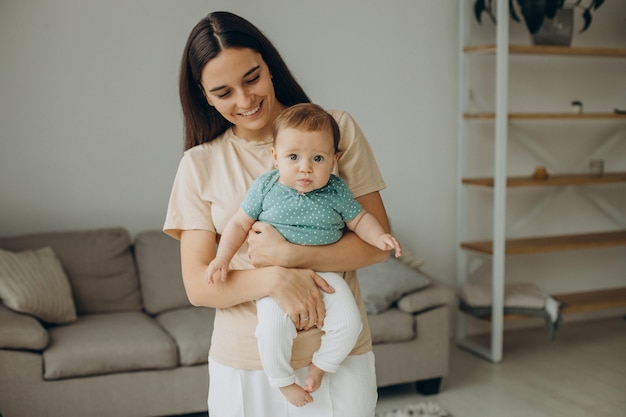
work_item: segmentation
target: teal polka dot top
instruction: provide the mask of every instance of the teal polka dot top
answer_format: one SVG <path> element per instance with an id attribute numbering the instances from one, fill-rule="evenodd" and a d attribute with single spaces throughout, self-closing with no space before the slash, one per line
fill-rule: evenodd
<path id="1" fill-rule="evenodd" d="M 276 169 L 263 174 L 253 182 L 241 206 L 244 211 L 253 219 L 271 224 L 290 242 L 305 245 L 321 245 L 333 243 L 341 238 L 345 223 L 355 218 L 362 211 L 362 206 L 356 201 L 344 180 L 335 175 L 331 175 L 329 182 L 323 187 L 301 195 L 295 190 L 277 182 L 279 174 Z"/>

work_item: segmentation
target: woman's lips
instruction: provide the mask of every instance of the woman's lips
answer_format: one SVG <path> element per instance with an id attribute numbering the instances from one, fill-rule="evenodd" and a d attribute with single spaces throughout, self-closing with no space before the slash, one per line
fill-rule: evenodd
<path id="1" fill-rule="evenodd" d="M 238 114 L 245 117 L 249 117 L 252 116 L 256 114 L 261 110 L 262 104 L 264 102 L 261 102 L 254 108 L 246 112 L 241 112 Z"/>

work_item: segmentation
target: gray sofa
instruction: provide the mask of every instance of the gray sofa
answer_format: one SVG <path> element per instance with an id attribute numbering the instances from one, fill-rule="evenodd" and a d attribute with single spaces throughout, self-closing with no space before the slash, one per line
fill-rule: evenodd
<path id="1" fill-rule="evenodd" d="M 214 309 L 191 307 L 182 286 L 178 242 L 159 231 L 142 232 L 132 241 L 129 232 L 122 228 L 43 233 L 0 238 L 0 275 L 12 270 L 7 260 L 19 257 L 44 247 L 51 247 L 70 289 L 70 316 L 66 323 L 50 324 L 35 317 L 44 314 L 39 310 L 26 315 L 16 303 L 4 276 L 0 276 L 0 295 L 6 306 L 0 303 L 0 413 L 5 417 L 79 416 L 84 417 L 164 416 L 206 411 L 208 373 L 206 364 L 214 313 Z M 447 376 L 451 305 L 455 304 L 452 290 L 434 279 L 428 287 L 401 296 L 388 310 L 368 316 L 373 335 L 378 386 L 417 382 L 417 389 L 427 394 L 437 393 L 442 377 Z M 44 299 L 64 289 L 47 288 L 59 275 L 54 266 L 48 265 L 54 272 L 44 269 L 46 282 L 15 291 L 29 293 L 24 305 L 33 304 L 32 297 Z M 52 297 L 52 304 L 62 299 L 63 295 Z"/>

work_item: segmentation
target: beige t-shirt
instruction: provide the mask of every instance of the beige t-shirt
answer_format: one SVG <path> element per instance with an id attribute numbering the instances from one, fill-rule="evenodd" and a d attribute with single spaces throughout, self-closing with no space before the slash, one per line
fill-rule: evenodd
<path id="1" fill-rule="evenodd" d="M 238 208 L 253 180 L 263 173 L 273 168 L 273 159 L 271 153 L 272 142 L 250 142 L 236 136 L 229 128 L 223 135 L 210 142 L 193 147 L 185 152 L 179 166 L 172 190 L 163 231 L 179 240 L 182 230 L 210 230 L 220 235 L 228 221 Z M 258 354 L 255 328 L 257 323 L 255 302 L 247 302 L 230 308 L 217 310 L 210 351 L 211 358 L 219 363 L 239 369 L 263 369 Z M 370 147 L 362 131 L 347 112 L 331 111 L 339 125 L 341 133 L 340 148 L 341 154 L 334 173 L 345 180 L 355 197 L 382 190 L 385 185 Z M 294 343 L 291 363 L 295 369 L 310 365 L 312 355 L 319 347 L 322 332 L 318 328 L 299 333 Z M 371 337 L 355 270 L 343 274 L 354 295 L 361 312 L 364 328 L 351 354 L 362 354 L 371 350 Z M 253 269 L 246 252 L 245 243 L 233 259 L 231 266 L 236 269 Z"/>

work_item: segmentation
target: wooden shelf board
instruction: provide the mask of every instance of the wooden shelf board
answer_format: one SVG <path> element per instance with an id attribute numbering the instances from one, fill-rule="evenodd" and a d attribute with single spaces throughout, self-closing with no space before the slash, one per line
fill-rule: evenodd
<path id="1" fill-rule="evenodd" d="M 539 253 L 608 247 L 626 246 L 626 230 L 621 231 L 579 234 L 511 239 L 507 239 L 505 245 L 505 255 L 513 255 Z M 492 241 L 461 242 L 462 249 L 474 251 L 489 255 L 493 255 L 493 246 Z"/>
<path id="2" fill-rule="evenodd" d="M 508 120 L 604 120 L 608 119 L 613 120 L 626 120 L 626 114 L 611 112 L 575 113 L 556 112 L 554 113 L 508 113 Z M 495 113 L 485 112 L 483 113 L 464 113 L 463 115 L 464 119 L 471 120 L 495 120 Z"/>
<path id="3" fill-rule="evenodd" d="M 519 314 L 504 314 L 503 317 L 505 321 L 510 321 L 527 320 L 531 318 L 537 318 L 542 319 L 538 316 Z M 490 316 L 483 318 L 484 320 L 491 321 L 491 316 Z M 467 312 L 466 313 L 471 315 L 471 313 Z M 480 319 L 482 317 L 476 317 Z"/>
<path id="4" fill-rule="evenodd" d="M 573 186 L 586 185 L 603 184 L 626 183 L 626 172 L 612 172 L 605 173 L 601 176 L 593 176 L 585 174 L 565 174 L 551 175 L 545 179 L 535 179 L 532 175 L 526 176 L 513 176 L 507 178 L 507 187 L 533 187 L 556 186 Z M 490 177 L 481 177 L 479 178 L 463 178 L 462 184 L 486 187 L 494 187 L 494 178 Z"/>
<path id="5" fill-rule="evenodd" d="M 553 295 L 554 298 L 562 304 L 561 310 L 562 314 L 585 312 L 613 308 L 626 307 L 626 287 L 616 288 L 574 293 Z"/>
<path id="6" fill-rule="evenodd" d="M 626 57 L 626 48 L 583 47 L 551 46 L 519 45 L 509 45 L 509 54 L 553 55 L 570 56 L 584 56 L 607 57 Z M 470 46 L 464 47 L 464 52 L 469 53 L 480 53 L 491 54 L 496 52 L 496 44 Z"/>

